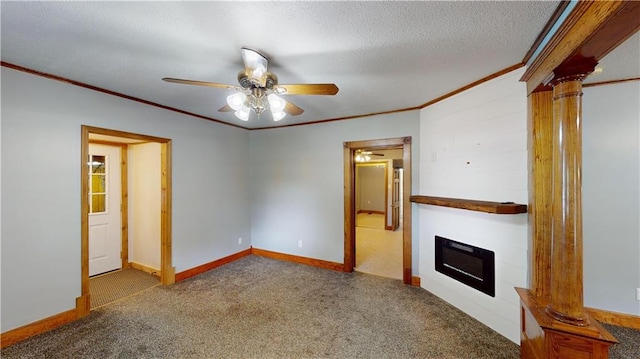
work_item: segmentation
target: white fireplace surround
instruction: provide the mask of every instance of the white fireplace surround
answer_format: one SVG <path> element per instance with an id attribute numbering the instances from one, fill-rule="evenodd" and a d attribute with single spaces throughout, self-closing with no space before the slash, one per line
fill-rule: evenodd
<path id="1" fill-rule="evenodd" d="M 420 121 L 421 152 L 419 195 L 459 198 L 484 201 L 528 203 L 526 90 L 525 84 L 518 81 L 524 70 L 520 69 L 482 84 L 422 110 Z M 462 209 L 419 204 L 415 207 L 419 215 L 420 261 L 419 273 L 423 287 L 516 343 L 520 343 L 519 330 L 519 299 L 513 287 L 527 287 L 527 214 L 503 215 L 478 212 Z M 455 240 L 463 239 L 465 243 L 495 252 L 495 298 L 435 271 L 434 239 L 437 235 Z"/>

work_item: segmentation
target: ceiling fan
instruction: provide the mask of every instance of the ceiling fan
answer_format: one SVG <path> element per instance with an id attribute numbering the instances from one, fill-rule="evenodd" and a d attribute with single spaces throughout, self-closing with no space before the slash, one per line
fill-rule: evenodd
<path id="1" fill-rule="evenodd" d="M 374 153 L 370 151 L 362 149 L 358 149 L 355 153 L 355 161 L 358 162 L 367 162 L 371 160 L 371 156 L 379 156 L 383 157 L 384 155 L 385 154 L 378 153 Z"/>
<path id="2" fill-rule="evenodd" d="M 218 111 L 223 112 L 235 111 L 236 117 L 247 122 L 251 111 L 255 112 L 259 116 L 268 109 L 274 121 L 279 121 L 287 114 L 294 116 L 302 114 L 304 110 L 290 102 L 282 99 L 280 95 L 335 95 L 338 91 L 338 87 L 334 84 L 279 84 L 276 75 L 268 71 L 268 59 L 257 51 L 243 46 L 241 50 L 244 65 L 244 69 L 239 72 L 238 77 L 239 86 L 218 83 L 172 78 L 162 78 L 168 82 L 228 89 L 236 91 L 227 98 L 227 105 L 221 107 Z"/>

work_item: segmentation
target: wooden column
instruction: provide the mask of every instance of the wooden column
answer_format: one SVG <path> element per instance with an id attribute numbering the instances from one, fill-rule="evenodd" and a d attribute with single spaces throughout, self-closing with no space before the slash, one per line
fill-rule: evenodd
<path id="1" fill-rule="evenodd" d="M 529 104 L 530 125 L 538 125 L 537 130 L 542 131 L 530 138 L 533 151 L 531 163 L 535 178 L 531 183 L 536 194 L 530 213 L 530 222 L 536 227 L 531 231 L 534 238 L 533 255 L 537 265 L 532 272 L 532 290 L 517 288 L 521 301 L 521 358 L 541 359 L 589 358 L 608 359 L 608 347 L 617 340 L 586 313 L 583 302 L 581 169 L 582 165 L 581 112 L 582 80 L 594 69 L 595 61 L 586 61 L 577 66 L 558 67 L 554 72 L 553 91 L 552 99 L 548 91 L 530 95 Z M 551 180 L 545 180 L 540 176 L 549 176 Z"/>
<path id="2" fill-rule="evenodd" d="M 589 324 L 583 305 L 583 258 L 581 182 L 582 158 L 582 136 L 581 132 L 582 106 L 582 81 L 594 69 L 594 64 L 590 64 L 586 67 L 580 68 L 573 73 L 563 74 L 552 82 L 553 90 L 553 142 L 552 203 L 553 224 L 552 230 L 551 275 L 550 302 L 545 312 L 555 319 L 572 325 L 585 326 Z"/>
<path id="3" fill-rule="evenodd" d="M 583 308 L 581 180 L 581 95 L 582 81 L 596 63 L 640 29 L 640 1 L 576 1 L 569 6 L 561 4 L 525 58 L 527 68 L 520 81 L 526 81 L 529 98 L 529 162 L 532 174 L 529 180 L 529 209 L 531 268 L 530 289 L 516 288 L 521 302 L 521 357 L 539 359 L 608 358 L 608 347 L 617 341 Z M 553 86 L 552 99 L 549 83 Z"/>
<path id="4" fill-rule="evenodd" d="M 553 108 L 552 91 L 542 91 L 533 93 L 528 96 L 528 150 L 529 174 L 529 201 L 528 205 L 529 237 L 529 259 L 530 277 L 529 281 L 531 290 L 536 297 L 543 298 L 548 300 L 550 296 L 550 289 L 552 226 L 553 219 L 551 215 L 552 199 L 552 172 L 553 148 L 552 144 L 553 128 Z"/>

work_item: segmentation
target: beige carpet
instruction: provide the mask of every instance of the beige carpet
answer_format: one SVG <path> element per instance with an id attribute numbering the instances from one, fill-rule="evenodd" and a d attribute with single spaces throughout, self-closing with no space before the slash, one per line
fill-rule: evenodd
<path id="1" fill-rule="evenodd" d="M 104 305 L 129 296 L 160 284 L 159 278 L 142 271 L 133 268 L 129 268 L 89 278 L 90 293 L 91 297 L 91 310 Z"/>
<path id="2" fill-rule="evenodd" d="M 199 359 L 211 358 L 240 359 L 313 359 L 324 358 L 347 359 L 391 358 L 458 359 L 518 359 L 519 347 L 467 315 L 421 288 L 406 286 L 400 281 L 359 273 L 344 273 L 254 256 L 249 256 L 171 286 L 158 286 L 94 310 L 86 318 L 3 349 L 0 353 L 3 359 L 78 358 L 132 358 Z"/>
<path id="3" fill-rule="evenodd" d="M 364 213 L 358 213 L 356 217 L 356 226 L 359 227 L 379 229 L 385 229 L 384 214 Z"/>
<path id="4" fill-rule="evenodd" d="M 358 226 L 356 229 L 356 265 L 355 270 L 360 272 L 396 279 L 402 279 L 402 226 L 395 231 Z M 372 216 L 377 216 L 380 223 L 384 223 L 384 219 L 382 215 L 369 215 Z M 376 219 L 371 219 L 367 215 L 366 221 L 372 222 Z"/>
<path id="5" fill-rule="evenodd" d="M 2 349 L 0 355 L 3 359 L 80 358 L 149 358 L 178 359 L 225 358 L 257 359 L 306 358 L 366 359 L 375 358 L 403 359 L 408 358 L 439 359 L 519 359 L 519 347 L 469 316 L 423 289 L 404 285 L 400 281 L 358 273 L 343 273 L 253 256 L 249 256 L 171 286 L 158 286 L 94 310 L 85 318 Z M 610 350 L 610 359 L 640 359 L 640 331 L 612 326 L 606 327 L 621 341 Z"/>

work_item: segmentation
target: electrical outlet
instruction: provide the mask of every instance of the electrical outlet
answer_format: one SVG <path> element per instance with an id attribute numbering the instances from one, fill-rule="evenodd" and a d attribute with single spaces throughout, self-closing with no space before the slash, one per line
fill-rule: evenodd
<path id="1" fill-rule="evenodd" d="M 302 240 L 298 240 L 298 247 L 301 248 L 302 248 Z"/>
<path id="2" fill-rule="evenodd" d="M 241 245 L 242 243 L 242 237 L 239 237 L 238 240 L 238 244 Z"/>
<path id="3" fill-rule="evenodd" d="M 640 288 L 636 288 L 636 300 L 639 301 L 640 301 Z"/>

